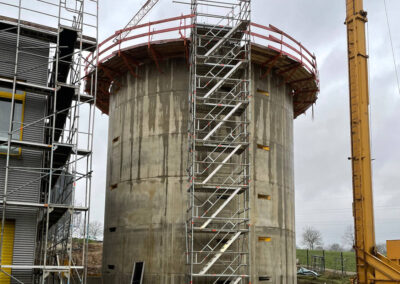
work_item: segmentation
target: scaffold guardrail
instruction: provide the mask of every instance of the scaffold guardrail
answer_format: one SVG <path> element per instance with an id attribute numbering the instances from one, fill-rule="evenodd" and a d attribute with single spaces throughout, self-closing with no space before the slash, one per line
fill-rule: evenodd
<path id="1" fill-rule="evenodd" d="M 191 30 L 193 26 L 190 20 L 194 17 L 193 13 L 180 16 L 154 21 L 123 29 L 117 31 L 108 37 L 100 43 L 98 53 L 92 53 L 86 58 L 87 62 L 86 70 L 89 74 L 92 66 L 96 59 L 96 54 L 98 54 L 98 60 L 100 64 L 105 62 L 118 54 L 118 52 L 128 48 L 144 44 L 148 44 L 160 42 L 164 40 L 185 39 L 190 41 Z M 310 74 L 318 78 L 316 56 L 291 36 L 273 25 L 266 26 L 251 22 L 251 43 L 267 47 L 278 52 L 283 56 L 287 56 L 295 61 L 300 63 L 308 70 Z M 113 40 L 126 32 L 130 32 L 129 36 L 116 41 Z"/>

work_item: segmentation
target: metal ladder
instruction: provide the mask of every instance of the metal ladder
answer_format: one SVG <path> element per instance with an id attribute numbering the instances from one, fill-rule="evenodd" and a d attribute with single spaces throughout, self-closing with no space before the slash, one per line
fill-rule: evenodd
<path id="1" fill-rule="evenodd" d="M 188 215 L 186 225 L 187 263 L 187 279 L 189 283 L 250 283 L 249 216 L 249 182 L 250 174 L 249 155 L 248 110 L 250 94 L 250 0 L 227 0 L 222 1 L 192 0 L 191 8 L 194 15 L 192 33 L 189 108 L 189 148 L 188 171 L 190 185 L 188 189 Z"/>

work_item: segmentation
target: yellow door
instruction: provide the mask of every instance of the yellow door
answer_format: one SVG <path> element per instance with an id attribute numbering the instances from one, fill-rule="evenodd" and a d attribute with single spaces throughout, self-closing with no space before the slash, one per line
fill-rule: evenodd
<path id="1" fill-rule="evenodd" d="M 14 236 L 15 228 L 15 223 L 14 221 L 6 220 L 4 228 L 4 230 L 3 247 L 1 255 L 2 255 L 1 260 L 2 258 L 2 265 L 10 265 L 12 264 L 13 254 Z M 0 284 L 9 284 L 11 279 L 10 277 L 3 272 L 0 272 Z M 3 270 L 9 274 L 11 274 L 11 268 L 3 268 Z M 1 230 L 1 221 L 0 223 L 0 232 Z"/>

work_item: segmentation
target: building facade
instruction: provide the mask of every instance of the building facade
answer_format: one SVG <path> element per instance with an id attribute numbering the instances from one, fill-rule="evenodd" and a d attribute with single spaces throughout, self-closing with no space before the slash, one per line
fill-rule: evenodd
<path id="1" fill-rule="evenodd" d="M 4 16 L 0 15 L 0 226 L 1 233 L 0 244 L 0 283 L 70 283 L 75 280 L 79 283 L 86 283 L 87 234 L 91 181 L 91 159 L 93 140 L 94 108 L 95 95 L 94 88 L 82 93 L 82 86 L 85 78 L 82 61 L 84 51 L 93 51 L 97 45 L 97 39 L 83 35 L 83 30 L 92 29 L 92 34 L 97 35 L 97 1 L 84 1 L 80 0 L 55 3 L 32 0 L 22 0 L 16 5 L 0 1 L 0 8 L 5 4 Z M 84 229 L 82 236 L 73 235 L 78 218 Z M 92 18 L 90 25 L 84 19 Z M 79 206 L 76 202 L 78 194 L 80 199 Z M 79 248 L 80 254 L 74 253 Z"/>
<path id="2" fill-rule="evenodd" d="M 14 206 L 9 205 L 6 209 L 6 220 L 3 240 L 3 264 L 23 266 L 30 266 L 34 265 L 37 230 L 38 208 Z M 39 203 L 39 197 L 41 189 L 41 173 L 37 171 L 28 171 L 23 169 L 38 169 L 42 168 L 44 161 L 42 152 L 23 148 L 16 146 L 10 147 L 7 201 L 31 203 Z M 17 140 L 35 143 L 43 143 L 45 138 L 45 123 L 41 118 L 45 117 L 46 107 L 46 98 L 41 95 L 23 91 L 16 91 L 13 120 L 13 131 L 12 138 Z M 47 85 L 48 75 L 48 68 L 49 44 L 25 37 L 20 37 L 21 47 L 30 48 L 29 53 L 22 53 L 19 60 L 24 64 L 20 67 L 29 71 L 23 72 L 20 78 L 26 82 L 41 85 Z M 13 88 L 4 88 L 0 89 L 1 126 L 0 135 L 1 142 L 0 151 L 0 180 L 1 188 L 0 197 L 3 201 L 5 184 L 7 151 L 7 145 Z M 2 63 L 0 69 L 0 76 L 9 79 L 13 77 L 17 36 L 13 33 L 3 32 L 0 36 L 0 59 Z M 25 283 L 32 283 L 33 269 L 14 270 L 13 275 Z M 32 46 L 43 46 L 39 49 L 33 49 Z M 22 125 L 32 125 L 21 130 Z M 4 258 L 6 252 L 11 254 L 8 258 Z M 10 278 L 2 274 L 0 279 Z M 11 269 L 7 269 L 10 274 Z"/>

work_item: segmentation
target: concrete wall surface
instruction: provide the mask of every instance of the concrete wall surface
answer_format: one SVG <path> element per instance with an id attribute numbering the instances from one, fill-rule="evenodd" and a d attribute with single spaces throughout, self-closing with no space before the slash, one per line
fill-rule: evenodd
<path id="1" fill-rule="evenodd" d="M 145 261 L 144 283 L 183 284 L 186 269 L 184 220 L 186 216 L 187 180 L 186 168 L 187 164 L 188 91 L 189 73 L 185 60 L 178 58 L 160 61 L 161 74 L 154 63 L 145 64 L 137 69 L 139 77 L 135 78 L 128 73 L 123 76 L 120 89 L 114 92 L 110 99 L 107 178 L 103 262 L 103 283 L 130 283 L 134 261 Z M 294 214 L 293 134 L 293 105 L 289 87 L 277 76 L 273 74 L 260 80 L 260 68 L 253 65 L 253 100 L 250 107 L 251 135 L 250 156 L 252 177 L 251 198 L 251 265 L 252 283 L 275 283 L 296 284 Z M 260 275 L 272 278 L 269 282 L 259 282 Z M 261 149 L 261 146 L 269 146 L 270 150 Z"/>
<path id="2" fill-rule="evenodd" d="M 253 66 L 253 101 L 251 105 L 251 150 L 250 154 L 252 182 L 250 202 L 252 221 L 252 275 L 255 276 L 252 283 L 258 283 L 259 276 L 267 276 L 271 278 L 270 283 L 296 284 L 296 266 L 294 192 L 293 127 L 293 104 L 289 86 L 283 83 L 283 79 L 275 75 L 261 79 L 259 75 L 264 73 L 259 66 Z M 259 147 L 264 146 L 270 147 L 269 152 Z"/>
<path id="3" fill-rule="evenodd" d="M 107 182 L 103 268 L 104 283 L 128 283 L 131 277 L 134 261 L 145 261 L 145 274 L 144 283 L 183 283 L 185 267 L 185 231 L 184 224 L 186 200 L 187 127 L 187 109 L 188 71 L 184 60 L 166 60 L 160 65 L 164 73 L 160 73 L 154 64 L 142 66 L 139 70 L 140 78 L 135 79 L 128 73 L 123 80 L 123 87 L 110 100 L 110 113 Z"/>

